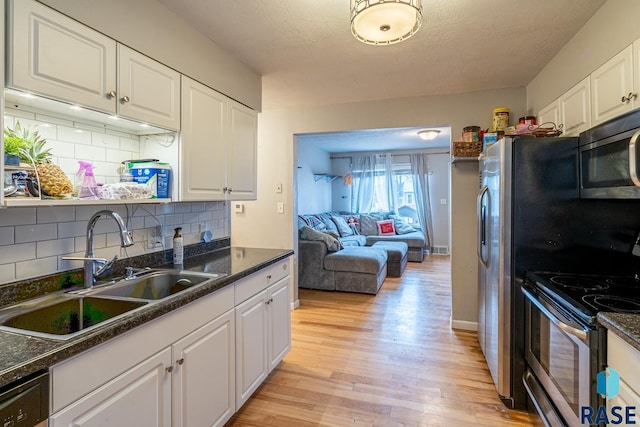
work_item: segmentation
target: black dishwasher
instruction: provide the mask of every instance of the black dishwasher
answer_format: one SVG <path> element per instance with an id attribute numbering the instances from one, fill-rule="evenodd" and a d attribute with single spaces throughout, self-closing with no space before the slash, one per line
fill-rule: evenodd
<path id="1" fill-rule="evenodd" d="M 16 381 L 5 386 L 0 389 L 0 427 L 32 427 L 47 419 L 48 415 L 49 399 L 49 374 L 45 371 L 40 371 L 30 376 Z"/>

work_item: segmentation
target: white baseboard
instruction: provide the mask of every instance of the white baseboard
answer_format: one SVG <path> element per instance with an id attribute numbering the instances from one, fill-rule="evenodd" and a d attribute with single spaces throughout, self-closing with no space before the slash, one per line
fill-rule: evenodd
<path id="1" fill-rule="evenodd" d="M 295 310 L 295 309 L 299 308 L 300 304 L 298 299 L 294 301 L 291 304 L 291 310 Z"/>
<path id="2" fill-rule="evenodd" d="M 478 324 L 477 322 L 473 322 L 456 320 L 451 319 L 451 328 L 454 329 L 464 330 L 471 331 L 477 331 L 478 329 Z"/>

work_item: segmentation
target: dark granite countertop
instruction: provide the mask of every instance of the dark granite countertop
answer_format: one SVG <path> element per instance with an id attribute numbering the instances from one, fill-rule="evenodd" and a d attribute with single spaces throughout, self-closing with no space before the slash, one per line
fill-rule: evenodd
<path id="1" fill-rule="evenodd" d="M 82 352 L 199 298 L 212 293 L 238 280 L 272 264 L 285 259 L 294 253 L 291 250 L 232 247 L 219 249 L 185 258 L 184 269 L 198 272 L 225 273 L 226 275 L 205 285 L 188 289 L 171 297 L 161 300 L 114 321 L 66 340 L 61 340 L 35 337 L 0 330 L 0 387 L 39 371 L 44 370 L 59 362 Z M 150 265 L 154 267 L 173 267 L 172 265 Z"/>
<path id="2" fill-rule="evenodd" d="M 610 331 L 619 336 L 637 350 L 640 351 L 640 314 L 619 313 L 607 312 L 600 312 L 598 315 L 598 321 Z"/>

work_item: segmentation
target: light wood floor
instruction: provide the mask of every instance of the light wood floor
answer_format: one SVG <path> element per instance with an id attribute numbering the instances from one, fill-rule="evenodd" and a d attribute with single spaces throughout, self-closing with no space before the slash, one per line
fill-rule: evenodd
<path id="1" fill-rule="evenodd" d="M 300 308 L 292 312 L 292 350 L 263 385 L 226 426 L 271 426 L 294 427 L 317 426 L 532 426 L 526 413 L 508 410 L 498 398 L 474 332 L 450 330 L 450 261 L 448 256 L 430 256 L 422 263 L 410 263 L 402 278 L 387 278 L 377 296 L 306 290 L 299 291 Z"/>

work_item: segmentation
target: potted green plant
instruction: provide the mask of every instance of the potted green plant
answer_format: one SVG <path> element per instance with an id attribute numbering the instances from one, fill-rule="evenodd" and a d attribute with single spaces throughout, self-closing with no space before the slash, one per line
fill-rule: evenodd
<path id="1" fill-rule="evenodd" d="M 21 151 L 26 147 L 25 139 L 18 135 L 22 131 L 19 122 L 18 122 L 15 130 L 8 129 L 4 129 L 4 164 L 10 166 L 20 166 L 20 159 Z"/>

